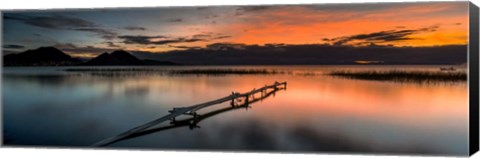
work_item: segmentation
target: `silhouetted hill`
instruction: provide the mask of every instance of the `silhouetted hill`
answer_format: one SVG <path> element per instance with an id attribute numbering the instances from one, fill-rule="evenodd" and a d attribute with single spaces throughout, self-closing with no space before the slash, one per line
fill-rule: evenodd
<path id="1" fill-rule="evenodd" d="M 124 65 L 177 65 L 176 63 L 164 61 L 148 60 L 141 60 L 127 52 L 122 50 L 118 50 L 111 53 L 106 53 L 106 52 L 98 56 L 83 64 L 81 65 L 96 66 L 105 66 Z"/>
<path id="2" fill-rule="evenodd" d="M 22 53 L 5 55 L 3 58 L 4 66 L 68 66 L 77 64 L 81 62 L 81 61 L 70 56 L 61 51 L 54 47 L 42 47 L 32 50 L 28 50 Z"/>

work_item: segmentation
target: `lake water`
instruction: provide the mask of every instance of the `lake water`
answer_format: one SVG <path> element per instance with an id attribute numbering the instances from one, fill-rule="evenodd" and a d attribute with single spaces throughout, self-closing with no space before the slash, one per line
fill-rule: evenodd
<path id="1" fill-rule="evenodd" d="M 303 152 L 358 152 L 459 155 L 465 155 L 468 151 L 468 99 L 467 82 L 443 83 L 413 83 L 348 79 L 325 75 L 328 71 L 339 70 L 385 70 L 398 69 L 408 71 L 437 71 L 440 66 L 233 66 L 226 68 L 239 69 L 260 69 L 279 70 L 289 72 L 284 74 L 266 75 L 155 75 L 152 71 L 123 73 L 118 71 L 115 75 L 102 75 L 102 73 L 68 72 L 59 67 L 4 68 L 2 81 L 4 145 L 53 146 L 84 147 L 165 115 L 174 107 L 181 107 L 201 103 L 230 95 L 232 91 L 245 92 L 279 81 L 288 81 L 287 89 L 254 104 L 250 108 L 231 110 L 219 113 L 198 123 L 199 128 L 180 127 L 176 128 L 169 128 L 112 144 L 108 147 L 122 148 L 208 150 Z M 164 70 L 173 69 L 189 69 L 193 67 L 181 66 L 179 67 L 150 67 L 146 69 Z M 198 112 L 203 113 L 229 107 L 229 102 Z M 226 66 L 199 66 L 194 69 L 220 69 Z M 167 121 L 157 127 L 170 125 Z"/>

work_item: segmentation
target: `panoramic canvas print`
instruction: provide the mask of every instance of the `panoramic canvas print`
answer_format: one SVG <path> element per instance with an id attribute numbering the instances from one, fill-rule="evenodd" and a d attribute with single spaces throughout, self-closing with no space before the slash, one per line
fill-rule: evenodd
<path id="1" fill-rule="evenodd" d="M 174 7 L 3 11 L 2 16 L 2 114 L 3 144 L 7 146 L 62 147 L 133 149 L 315 153 L 354 153 L 460 155 L 468 155 L 468 83 L 467 79 L 468 23 L 468 2 L 427 2 L 423 3 L 379 3 L 290 5 Z"/>

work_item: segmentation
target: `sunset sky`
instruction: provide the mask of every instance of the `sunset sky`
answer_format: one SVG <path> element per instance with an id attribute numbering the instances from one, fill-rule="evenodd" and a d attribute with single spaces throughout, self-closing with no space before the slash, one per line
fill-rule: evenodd
<path id="1" fill-rule="evenodd" d="M 4 54 L 19 52 L 43 46 L 54 46 L 75 57 L 93 57 L 103 52 L 119 49 L 157 53 L 163 53 L 173 50 L 180 50 L 199 47 L 203 48 L 210 44 L 219 43 L 255 44 L 262 45 L 271 43 L 280 44 L 317 44 L 346 45 L 358 47 L 372 45 L 410 46 L 414 47 L 423 46 L 461 45 L 467 44 L 468 28 L 468 2 L 438 2 L 434 3 L 390 3 L 346 4 L 298 5 L 277 6 L 232 6 L 198 7 L 167 7 L 140 9 L 104 9 L 65 11 L 60 10 L 52 11 L 17 11 L 3 12 L 3 42 Z"/>

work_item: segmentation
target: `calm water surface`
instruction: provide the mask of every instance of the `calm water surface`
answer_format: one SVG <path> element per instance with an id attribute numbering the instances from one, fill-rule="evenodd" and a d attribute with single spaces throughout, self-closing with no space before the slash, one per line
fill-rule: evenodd
<path id="1" fill-rule="evenodd" d="M 58 67 L 33 68 L 4 68 L 2 82 L 4 140 L 6 145 L 63 146 L 86 146 L 167 114 L 171 108 L 193 105 L 229 95 L 232 91 L 245 92 L 278 81 L 288 81 L 287 91 L 279 91 L 273 96 L 254 104 L 248 109 L 229 110 L 208 118 L 199 123 L 200 128 L 191 129 L 187 127 L 172 128 L 115 143 L 110 147 L 210 150 L 247 150 L 301 152 L 368 152 L 460 155 L 468 152 L 468 95 L 466 82 L 426 84 L 371 81 L 338 78 L 323 74 L 333 70 L 384 70 L 399 69 L 409 71 L 437 71 L 439 66 L 383 66 L 379 67 L 325 66 L 261 66 L 241 67 L 237 66 L 227 68 L 242 69 L 266 69 L 286 71 L 290 73 L 273 75 L 225 75 L 219 76 L 197 75 L 172 76 L 166 75 L 154 75 L 150 72 L 126 73 L 114 76 L 79 72 L 67 72 Z M 230 103 L 225 103 L 199 112 L 204 113 L 227 107 Z M 189 69 L 193 67 L 154 67 L 159 70 L 172 69 Z M 203 66 L 194 69 L 225 68 Z M 170 125 L 166 122 L 158 127 Z"/>

